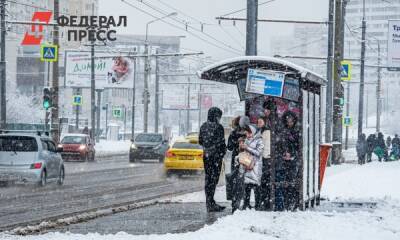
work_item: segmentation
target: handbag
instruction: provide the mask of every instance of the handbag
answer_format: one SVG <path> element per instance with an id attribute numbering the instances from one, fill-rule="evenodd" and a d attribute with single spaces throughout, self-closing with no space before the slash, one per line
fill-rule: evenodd
<path id="1" fill-rule="evenodd" d="M 255 164 L 253 160 L 252 161 L 252 157 L 249 153 L 245 152 L 242 152 L 238 154 L 239 159 L 239 163 L 243 165 L 246 169 L 247 170 L 251 170 L 253 169 Z"/>

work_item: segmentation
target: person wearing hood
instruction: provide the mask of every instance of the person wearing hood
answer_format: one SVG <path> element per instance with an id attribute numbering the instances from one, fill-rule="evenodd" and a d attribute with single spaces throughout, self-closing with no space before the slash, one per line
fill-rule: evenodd
<path id="1" fill-rule="evenodd" d="M 298 206 L 298 198 L 297 181 L 299 166 L 300 136 L 300 131 L 296 125 L 297 121 L 297 116 L 292 111 L 286 111 L 282 117 L 282 125 L 279 134 L 279 140 L 277 148 L 277 162 L 275 167 L 276 169 L 276 180 L 279 184 L 276 193 L 276 210 L 295 210 Z"/>
<path id="2" fill-rule="evenodd" d="M 208 212 L 217 212 L 222 211 L 226 208 L 219 205 L 215 202 L 214 197 L 216 187 L 218 183 L 222 165 L 223 159 L 226 152 L 226 147 L 224 135 L 224 128 L 219 122 L 222 116 L 222 112 L 218 107 L 213 107 L 209 109 L 208 114 L 207 121 L 203 123 L 200 129 L 199 136 L 199 144 L 203 147 L 204 155 L 203 159 L 204 163 L 205 175 L 205 184 L 206 206 Z"/>
<path id="3" fill-rule="evenodd" d="M 384 135 L 380 132 L 378 133 L 378 137 L 377 139 L 375 148 L 377 148 L 377 150 L 375 151 L 377 154 L 379 162 L 381 162 L 383 156 L 384 160 L 387 160 L 387 151 L 385 142 L 384 137 Z M 379 153 L 382 152 L 382 154 Z"/>
<path id="4" fill-rule="evenodd" d="M 365 159 L 367 151 L 367 143 L 365 134 L 361 133 L 360 136 L 357 141 L 356 148 L 358 158 L 358 162 L 360 165 L 365 164 Z"/>
<path id="5" fill-rule="evenodd" d="M 244 128 L 246 139 L 239 144 L 239 150 L 246 154 L 242 156 L 247 156 L 249 161 L 247 165 L 242 161 L 240 156 L 236 158 L 236 164 L 239 165 L 239 171 L 243 177 L 244 183 L 244 191 L 237 192 L 233 199 L 232 204 L 232 212 L 240 208 L 240 204 L 242 199 L 244 200 L 243 205 L 243 209 L 250 207 L 250 197 L 251 189 L 255 189 L 254 190 L 256 201 L 256 209 L 260 208 L 259 207 L 260 201 L 260 191 L 259 186 L 261 185 L 262 167 L 262 155 L 264 146 L 263 141 L 261 135 L 257 132 L 256 128 L 252 126 L 248 126 Z"/>
<path id="6" fill-rule="evenodd" d="M 367 139 L 367 162 L 371 162 L 372 160 L 372 154 L 374 151 L 374 150 L 376 143 L 376 138 L 375 134 L 370 134 Z"/>

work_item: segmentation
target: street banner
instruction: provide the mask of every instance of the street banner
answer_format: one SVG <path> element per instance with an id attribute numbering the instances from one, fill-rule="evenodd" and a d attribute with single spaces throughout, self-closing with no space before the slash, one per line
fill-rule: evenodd
<path id="1" fill-rule="evenodd" d="M 388 23 L 388 42 L 387 47 L 388 45 L 387 57 L 388 55 L 387 65 L 392 68 L 400 68 L 400 20 L 389 20 Z"/>
<path id="2" fill-rule="evenodd" d="M 123 57 L 115 57 L 115 53 L 95 53 L 95 74 L 96 88 L 114 87 L 125 88 L 132 88 L 133 84 L 133 75 L 134 67 L 132 62 L 129 58 Z M 91 52 L 66 51 L 65 56 L 65 86 L 70 87 L 91 87 Z"/>
<path id="3" fill-rule="evenodd" d="M 246 92 L 253 93 L 270 96 L 278 97 L 282 97 L 285 74 L 281 72 L 269 71 L 265 70 L 253 69 L 249 69 L 248 71 L 246 87 Z"/>

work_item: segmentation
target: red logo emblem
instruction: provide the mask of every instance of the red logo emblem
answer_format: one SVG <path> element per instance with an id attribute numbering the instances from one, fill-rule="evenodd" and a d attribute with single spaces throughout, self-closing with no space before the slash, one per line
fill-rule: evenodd
<path id="1" fill-rule="evenodd" d="M 25 35 L 21 45 L 40 45 L 43 38 L 42 31 L 43 33 L 43 25 L 31 25 L 31 29 L 25 33 Z M 52 12 L 35 12 L 32 18 L 32 22 L 44 23 L 48 24 L 51 20 Z"/>

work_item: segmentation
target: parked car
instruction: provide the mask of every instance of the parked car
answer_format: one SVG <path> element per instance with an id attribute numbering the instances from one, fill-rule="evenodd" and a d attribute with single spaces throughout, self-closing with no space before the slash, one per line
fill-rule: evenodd
<path id="1" fill-rule="evenodd" d="M 190 132 L 192 133 L 188 133 L 185 138 L 187 140 L 191 142 L 192 143 L 198 143 L 199 139 L 199 135 L 198 132 Z"/>
<path id="2" fill-rule="evenodd" d="M 156 133 L 139 133 L 132 142 L 129 153 L 129 162 L 136 162 L 137 160 L 152 159 L 158 159 L 160 163 L 164 161 L 165 153 L 169 149 L 168 141 L 163 139 L 163 135 Z"/>
<path id="3" fill-rule="evenodd" d="M 39 133 L 15 133 L 11 132 L 0 132 L 0 181 L 3 182 L 17 181 L 26 182 L 34 182 L 43 187 L 50 180 L 55 180 L 60 185 L 64 184 L 65 172 L 64 164 L 60 153 L 63 148 L 57 148 L 54 142 L 50 138 Z"/>
<path id="4" fill-rule="evenodd" d="M 63 159 L 65 160 L 69 160 L 94 161 L 95 159 L 95 150 L 94 145 L 89 135 L 85 134 L 66 134 L 62 139 L 60 145 L 63 149 L 62 153 L 61 154 Z"/>
<path id="5" fill-rule="evenodd" d="M 172 146 L 166 153 L 166 157 L 164 163 L 164 167 L 167 174 L 168 174 L 172 171 L 180 171 L 185 170 L 193 171 L 204 170 L 203 155 L 203 148 L 198 143 L 198 141 L 186 139 L 182 140 L 177 140 Z"/>

